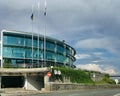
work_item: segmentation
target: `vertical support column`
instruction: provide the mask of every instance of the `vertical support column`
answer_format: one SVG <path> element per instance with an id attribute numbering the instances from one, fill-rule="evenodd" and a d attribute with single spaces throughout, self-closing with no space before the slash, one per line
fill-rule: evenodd
<path id="1" fill-rule="evenodd" d="M 54 66 L 56 66 L 57 58 L 57 41 L 55 41 L 55 46 L 54 50 L 56 57 L 55 55 L 55 59 L 54 64 L 55 62 Z"/>
<path id="2" fill-rule="evenodd" d="M 1 33 L 1 68 L 3 68 L 3 32 L 6 30 L 2 30 Z"/>
<path id="3" fill-rule="evenodd" d="M 44 86 L 45 90 L 50 91 L 50 85 L 49 78 L 46 73 L 44 76 Z"/>
<path id="4" fill-rule="evenodd" d="M 40 63 L 39 60 L 40 59 L 39 55 L 40 57 L 39 52 L 40 54 L 39 47 L 40 47 L 39 44 L 39 17 L 40 5 L 38 0 L 38 55 L 37 53 L 38 58 L 37 56 L 38 60 L 37 63 L 38 61 L 37 65 L 38 69 L 40 67 Z"/>
<path id="5" fill-rule="evenodd" d="M 64 44 L 64 55 L 66 58 L 66 44 Z M 66 68 L 66 60 L 65 58 L 64 65 Z"/>
<path id="6" fill-rule="evenodd" d="M 26 46 L 25 42 L 26 44 L 25 39 L 26 39 L 24 34 L 24 68 L 27 67 L 25 63 L 27 62 L 25 62 L 26 54 L 25 50 L 26 52 L 25 48 L 25 44 Z"/>
<path id="7" fill-rule="evenodd" d="M 71 60 L 72 62 L 71 54 L 72 56 L 72 50 L 73 49 L 69 48 L 70 52 L 70 56 L 69 59 L 70 57 L 69 62 L 70 65 L 69 65 L 71 69 L 72 64 Z"/>
<path id="8" fill-rule="evenodd" d="M 26 89 L 28 89 L 28 85 L 27 74 L 25 74 L 25 80 L 24 89 L 28 90 Z"/>

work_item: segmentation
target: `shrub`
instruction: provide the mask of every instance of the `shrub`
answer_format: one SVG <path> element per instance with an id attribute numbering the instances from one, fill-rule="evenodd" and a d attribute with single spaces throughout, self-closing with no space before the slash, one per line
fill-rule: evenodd
<path id="1" fill-rule="evenodd" d="M 84 73 L 86 72 L 81 70 L 76 70 L 68 68 L 54 68 L 54 70 L 60 70 L 62 74 L 62 78 L 65 77 L 67 77 L 71 79 L 69 80 L 73 83 L 93 83 L 93 82 L 88 74 Z"/>

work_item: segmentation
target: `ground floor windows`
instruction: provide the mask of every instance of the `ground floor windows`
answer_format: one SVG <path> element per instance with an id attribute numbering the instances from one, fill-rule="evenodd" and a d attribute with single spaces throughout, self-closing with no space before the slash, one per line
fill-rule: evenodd
<path id="1" fill-rule="evenodd" d="M 68 63 L 55 62 L 54 60 L 49 60 L 43 61 L 45 60 L 38 60 L 40 61 L 36 60 L 33 60 L 33 63 L 31 59 L 16 59 L 8 58 L 4 58 L 3 61 L 3 67 L 6 68 L 35 68 L 46 67 L 55 66 L 59 67 L 64 66 L 62 67 L 66 66 L 70 67 L 71 65 Z"/>

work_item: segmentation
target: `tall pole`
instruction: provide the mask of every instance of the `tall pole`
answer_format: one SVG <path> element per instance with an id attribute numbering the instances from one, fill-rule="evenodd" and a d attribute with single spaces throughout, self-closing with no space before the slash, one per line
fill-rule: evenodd
<path id="1" fill-rule="evenodd" d="M 32 23 L 32 69 L 33 67 L 33 56 L 34 58 L 33 53 L 33 30 L 34 18 L 33 10 L 34 6 L 32 4 L 32 13 L 31 17 Z"/>
<path id="2" fill-rule="evenodd" d="M 46 66 L 46 13 L 47 5 L 46 0 L 45 1 L 45 3 L 44 8 L 45 6 L 44 13 L 45 19 L 44 32 L 44 66 Z"/>
<path id="3" fill-rule="evenodd" d="M 46 23 L 44 26 L 44 66 L 46 66 Z"/>
<path id="4" fill-rule="evenodd" d="M 39 15 L 40 5 L 39 0 L 38 1 L 38 68 L 39 66 Z"/>

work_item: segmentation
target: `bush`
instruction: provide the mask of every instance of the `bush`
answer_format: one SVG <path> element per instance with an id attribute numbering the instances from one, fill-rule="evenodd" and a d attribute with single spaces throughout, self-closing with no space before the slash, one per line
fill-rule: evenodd
<path id="1" fill-rule="evenodd" d="M 93 82 L 88 74 L 84 73 L 86 72 L 81 70 L 76 70 L 68 68 L 54 68 L 54 70 L 60 70 L 62 74 L 62 78 L 65 77 L 67 77 L 71 79 L 69 80 L 73 83 L 93 83 Z"/>
<path id="2" fill-rule="evenodd" d="M 115 84 L 115 81 L 107 77 L 103 78 L 102 82 L 103 81 L 109 84 Z"/>

